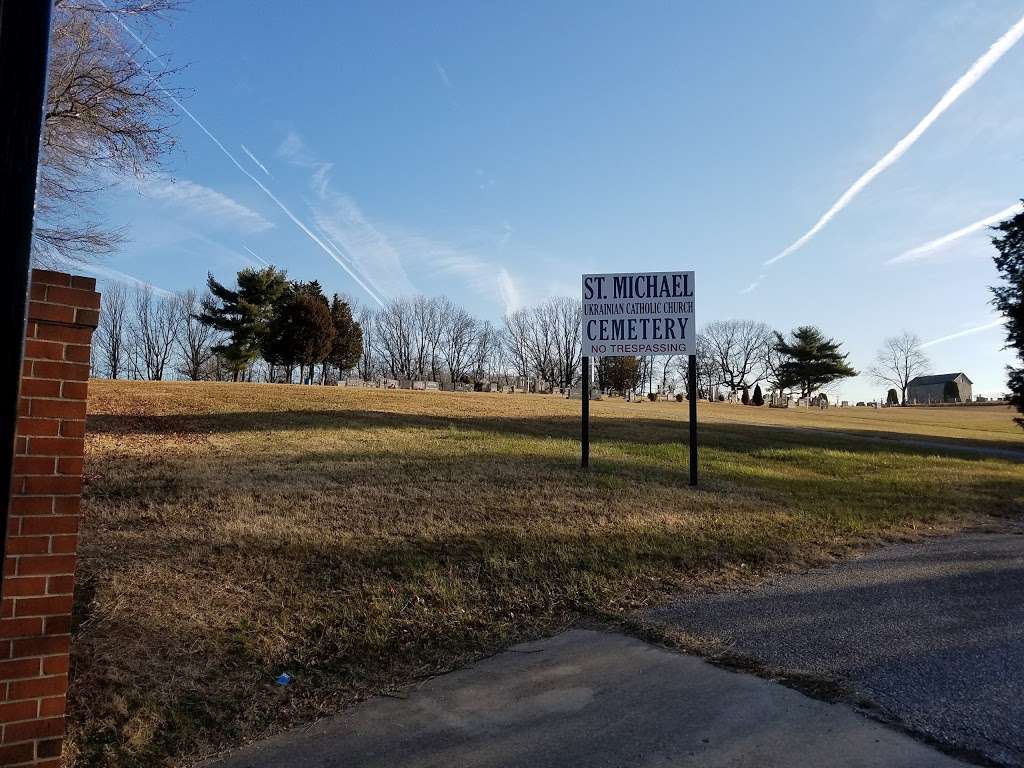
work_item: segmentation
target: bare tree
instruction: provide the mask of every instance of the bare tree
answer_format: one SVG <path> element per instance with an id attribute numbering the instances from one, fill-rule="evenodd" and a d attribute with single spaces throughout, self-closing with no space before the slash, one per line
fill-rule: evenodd
<path id="1" fill-rule="evenodd" d="M 365 381 L 370 381 L 375 373 L 374 345 L 375 319 L 374 310 L 368 305 L 358 305 L 353 303 L 353 314 L 357 319 L 362 331 L 362 352 L 357 367 L 358 375 Z"/>
<path id="2" fill-rule="evenodd" d="M 140 374 L 144 371 L 145 377 L 150 380 L 162 380 L 168 362 L 173 352 L 182 321 L 181 302 L 178 296 L 164 296 L 156 297 L 152 286 L 147 285 L 137 289 L 133 299 L 134 319 L 131 328 L 131 332 L 138 362 L 136 364 Z"/>
<path id="3" fill-rule="evenodd" d="M 581 364 L 582 348 L 581 330 L 582 324 L 582 303 L 580 299 L 564 297 L 557 297 L 549 300 L 555 325 L 555 340 L 558 375 L 556 383 L 562 387 L 571 388 L 579 374 Z"/>
<path id="4" fill-rule="evenodd" d="M 207 361 L 204 367 L 200 378 L 204 381 L 210 381 L 227 382 L 235 380 L 235 374 L 237 369 L 232 367 L 229 361 L 215 352 Z"/>
<path id="5" fill-rule="evenodd" d="M 441 317 L 443 300 L 418 295 L 410 298 L 393 299 L 375 313 L 372 349 L 379 356 L 383 370 L 394 377 L 411 379 L 428 378 L 436 380 L 440 372 L 441 359 L 439 353 L 443 332 Z"/>
<path id="6" fill-rule="evenodd" d="M 442 321 L 442 308 L 445 300 L 420 295 L 412 298 L 412 328 L 414 376 L 435 381 L 439 378 L 440 359 L 438 353 L 443 332 Z"/>
<path id="7" fill-rule="evenodd" d="M 179 296 L 180 328 L 176 341 L 180 353 L 177 370 L 180 375 L 193 381 L 203 380 L 214 355 L 212 347 L 216 340 L 216 331 L 212 326 L 201 322 L 198 318 L 202 308 L 202 303 L 195 291 L 190 289 Z"/>
<path id="8" fill-rule="evenodd" d="M 493 379 L 497 370 L 501 367 L 502 343 L 501 334 L 490 322 L 485 320 L 480 326 L 479 331 L 476 336 L 474 348 L 472 352 L 472 373 L 477 381 L 489 381 Z"/>
<path id="9" fill-rule="evenodd" d="M 176 71 L 153 60 L 144 47 L 128 35 L 120 23 L 120 16 L 129 16 L 134 24 L 151 25 L 182 4 L 177 0 L 57 0 L 54 10 L 48 82 L 40 156 L 40 168 L 33 250 L 36 261 L 47 265 L 62 260 L 83 260 L 112 250 L 123 239 L 122 232 L 102 227 L 91 204 L 96 192 L 110 184 L 110 178 L 141 174 L 152 168 L 173 143 L 169 130 L 173 101 L 165 83 Z"/>
<path id="10" fill-rule="evenodd" d="M 533 375 L 546 380 L 555 380 L 558 363 L 558 313 L 550 300 L 529 309 L 530 322 L 528 338 L 528 350 L 532 361 Z"/>
<path id="11" fill-rule="evenodd" d="M 878 350 L 874 365 L 869 369 L 869 373 L 877 382 L 892 385 L 901 392 L 901 405 L 906 405 L 906 392 L 909 382 L 917 376 L 927 373 L 932 364 L 922 348 L 922 342 L 916 334 L 905 331 L 901 335 L 886 339 L 882 347 Z"/>
<path id="12" fill-rule="evenodd" d="M 718 382 L 733 391 L 738 391 L 745 385 L 752 385 L 765 376 L 767 368 L 765 356 L 768 345 L 773 337 L 771 328 L 764 323 L 750 320 L 727 320 L 711 322 L 701 330 L 711 358 L 715 365 Z"/>
<path id="13" fill-rule="evenodd" d="M 395 378 L 412 378 L 414 366 L 413 344 L 415 319 L 411 300 L 398 298 L 390 301 L 375 314 L 374 350 L 380 357 L 383 370 Z"/>
<path id="14" fill-rule="evenodd" d="M 712 396 L 714 387 L 719 383 L 720 375 L 718 366 L 712 353 L 711 347 L 706 336 L 701 332 L 696 335 L 694 354 L 697 384 L 697 397 L 708 398 Z M 682 356 L 680 361 L 678 370 L 687 387 L 687 394 L 689 397 L 688 384 L 689 366 L 690 360 L 689 356 Z"/>
<path id="15" fill-rule="evenodd" d="M 683 355 L 671 355 L 661 358 L 661 379 L 660 388 L 662 392 L 669 392 L 670 385 L 674 386 L 680 375 L 685 375 L 685 368 L 687 356 Z"/>
<path id="16" fill-rule="evenodd" d="M 441 302 L 441 323 L 442 329 L 441 352 L 452 383 L 459 381 L 467 376 L 472 365 L 474 348 L 477 342 L 479 323 L 469 312 L 445 299 Z"/>
<path id="17" fill-rule="evenodd" d="M 531 368 L 531 327 L 532 319 L 527 309 L 521 308 L 504 316 L 504 331 L 502 335 L 502 345 L 506 360 L 516 375 L 523 377 L 529 376 Z"/>
<path id="18" fill-rule="evenodd" d="M 94 347 L 98 354 L 98 362 L 106 376 L 114 380 L 125 373 L 127 351 L 126 346 L 128 300 L 127 293 L 120 283 L 112 282 L 104 287 L 99 322 L 96 332 L 96 342 Z"/>
<path id="19" fill-rule="evenodd" d="M 765 346 L 763 356 L 765 367 L 765 378 L 771 390 L 782 393 L 789 388 L 782 371 L 782 366 L 787 357 L 779 351 L 776 345 L 774 334 L 772 338 L 768 340 Z"/>

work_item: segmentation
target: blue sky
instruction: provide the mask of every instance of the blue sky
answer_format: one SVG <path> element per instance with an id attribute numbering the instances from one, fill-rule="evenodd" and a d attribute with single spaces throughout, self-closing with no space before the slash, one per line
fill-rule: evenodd
<path id="1" fill-rule="evenodd" d="M 996 279 L 987 232 L 980 228 L 935 247 L 926 245 L 1013 206 L 1024 190 L 1024 44 L 1010 41 L 915 139 L 799 249 L 765 266 L 807 232 L 861 175 L 881 160 L 1024 14 L 1022 2 L 680 3 L 287 3 L 222 0 L 195 3 L 147 40 L 156 53 L 186 67 L 175 81 L 189 92 L 174 130 L 180 142 L 160 175 L 106 191 L 101 208 L 114 224 L 127 226 L 131 241 L 97 269 L 108 275 L 127 274 L 169 291 L 200 286 L 208 270 L 226 281 L 241 267 L 264 260 L 366 302 L 412 292 L 443 293 L 496 322 L 506 310 L 556 294 L 577 295 L 582 272 L 694 269 L 699 283 L 698 321 L 754 317 L 782 330 L 809 323 L 844 341 L 856 368 L 867 369 L 882 339 L 906 328 L 928 341 L 934 372 L 965 370 L 981 395 L 1004 391 L 1003 335 L 995 320 L 987 288 Z M 876 396 L 882 389 L 863 376 L 840 390 L 850 400 Z"/>

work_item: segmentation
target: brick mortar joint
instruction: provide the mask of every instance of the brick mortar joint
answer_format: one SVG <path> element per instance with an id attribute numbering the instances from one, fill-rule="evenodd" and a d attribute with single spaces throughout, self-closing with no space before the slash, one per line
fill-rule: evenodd
<path id="1" fill-rule="evenodd" d="M 63 327 L 81 329 L 88 329 L 93 332 L 96 329 L 98 322 L 63 322 L 37 316 L 30 310 L 27 316 L 27 320 L 42 325 L 57 327 Z M 76 309 L 82 309 L 88 311 L 97 311 L 87 307 L 76 307 Z M 48 304 L 48 306 L 71 306 L 67 305 Z M 76 342 L 77 345 L 84 345 L 84 342 Z M 33 339 L 33 337 L 26 337 L 26 339 Z M 71 343 L 69 342 L 56 342 L 59 343 Z"/>

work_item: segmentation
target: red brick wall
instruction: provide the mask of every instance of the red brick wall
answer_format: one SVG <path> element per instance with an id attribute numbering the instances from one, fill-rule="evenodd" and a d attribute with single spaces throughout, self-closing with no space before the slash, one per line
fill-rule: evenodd
<path id="1" fill-rule="evenodd" d="M 0 766 L 30 765 L 49 768 L 60 765 L 69 660 L 70 630 L 80 511 L 87 387 L 92 333 L 97 324 L 100 299 L 94 279 L 41 270 L 33 270 L 22 380 L 0 623 Z"/>

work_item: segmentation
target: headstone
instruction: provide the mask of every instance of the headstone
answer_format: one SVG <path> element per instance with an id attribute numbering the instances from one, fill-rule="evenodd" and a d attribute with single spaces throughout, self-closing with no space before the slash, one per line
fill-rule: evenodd
<path id="1" fill-rule="evenodd" d="M 569 390 L 567 398 L 570 399 L 582 399 L 582 389 L 580 386 L 576 386 Z M 591 389 L 590 400 L 601 400 L 603 397 L 601 390 L 597 387 L 592 386 Z"/>
<path id="2" fill-rule="evenodd" d="M 424 381 L 426 391 L 427 390 L 431 390 L 436 391 L 440 389 L 439 382 L 435 381 Z"/>

